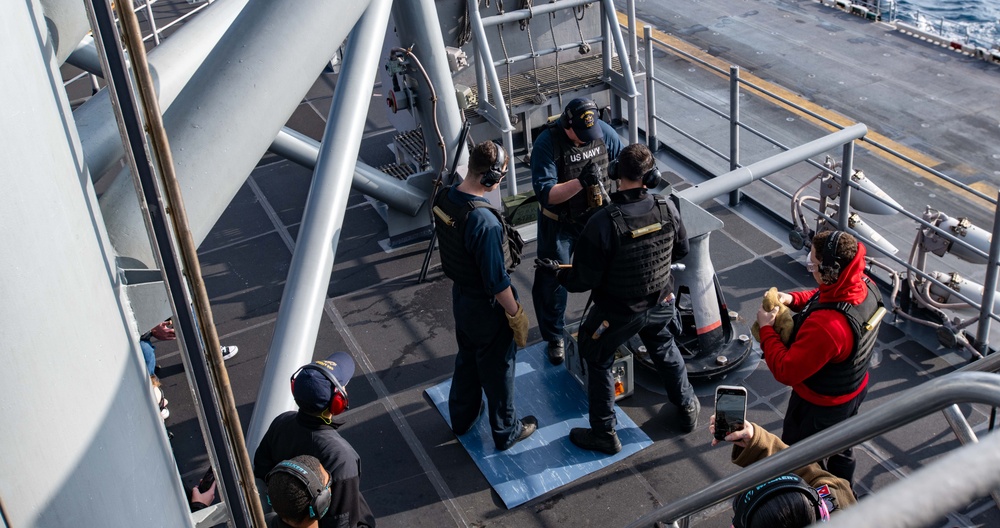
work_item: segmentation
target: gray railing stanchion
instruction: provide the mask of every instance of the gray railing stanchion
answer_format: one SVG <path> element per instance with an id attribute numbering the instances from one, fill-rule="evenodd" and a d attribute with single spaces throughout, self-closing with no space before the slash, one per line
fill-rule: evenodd
<path id="1" fill-rule="evenodd" d="M 627 6 L 628 24 L 629 40 L 628 45 L 629 59 L 632 70 L 634 73 L 638 68 L 638 52 L 636 26 L 635 11 L 635 0 L 627 0 Z"/>
<path id="2" fill-rule="evenodd" d="M 152 7 L 152 0 L 146 0 L 144 6 L 147 17 L 151 28 L 154 44 L 158 46 L 160 43 L 159 31 L 157 28 L 155 21 L 155 16 Z"/>
<path id="3" fill-rule="evenodd" d="M 655 92 L 654 71 L 652 30 L 651 26 L 645 25 L 644 32 L 646 71 L 646 109 L 647 119 L 646 126 L 647 144 L 651 151 L 656 151 L 659 146 L 656 137 L 656 113 Z"/>
<path id="4" fill-rule="evenodd" d="M 841 172 L 840 204 L 838 214 L 838 228 L 842 231 L 847 231 L 849 226 L 851 187 L 851 178 L 853 171 L 853 166 L 854 144 L 852 140 L 843 145 L 843 156 Z"/>
<path id="5" fill-rule="evenodd" d="M 740 167 L 739 163 L 740 159 L 739 153 L 740 135 L 739 118 L 740 114 L 739 95 L 740 91 L 739 86 L 739 66 L 732 65 L 730 70 L 730 171 L 735 170 Z M 730 192 L 729 202 L 730 206 L 735 206 L 739 205 L 741 198 L 741 193 L 740 189 L 736 189 Z"/>
<path id="6" fill-rule="evenodd" d="M 995 208 L 995 215 L 992 230 L 992 235 L 984 284 L 983 297 L 980 309 L 980 317 L 976 337 L 980 351 L 984 356 L 989 353 L 989 335 L 991 327 L 997 283 L 1000 272 L 997 267 L 1000 260 L 1000 190 L 998 190 L 998 203 Z"/>

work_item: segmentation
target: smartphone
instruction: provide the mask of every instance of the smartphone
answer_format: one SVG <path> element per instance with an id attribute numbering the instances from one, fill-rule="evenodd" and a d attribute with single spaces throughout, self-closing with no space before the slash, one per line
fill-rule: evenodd
<path id="1" fill-rule="evenodd" d="M 736 386 L 721 385 L 716 390 L 715 409 L 715 430 L 714 437 L 718 440 L 723 440 L 729 434 L 742 429 L 746 418 L 747 391 L 744 387 Z"/>
<path id="2" fill-rule="evenodd" d="M 211 487 L 215 480 L 214 470 L 210 467 L 203 476 L 200 481 L 198 485 L 199 492 L 204 493 L 208 491 Z"/>

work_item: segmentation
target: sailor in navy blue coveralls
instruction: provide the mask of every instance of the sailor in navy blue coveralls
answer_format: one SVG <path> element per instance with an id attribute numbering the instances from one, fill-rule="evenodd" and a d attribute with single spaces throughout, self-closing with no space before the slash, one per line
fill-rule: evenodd
<path id="1" fill-rule="evenodd" d="M 480 195 L 492 186 L 483 186 L 480 181 L 490 182 L 474 170 L 477 162 L 487 167 L 496 162 L 495 148 L 476 147 L 470 157 L 469 175 L 462 184 L 444 189 L 435 201 L 435 208 L 444 212 L 454 226 L 437 221 L 443 269 L 453 281 L 452 295 L 458 350 L 449 398 L 450 417 L 453 431 L 461 436 L 474 426 L 481 411 L 482 393 L 486 395 L 488 416 L 495 445 L 498 450 L 504 450 L 533 433 L 536 423 L 533 417 L 517 418 L 514 403 L 515 336 L 511 325 L 520 320 L 523 340 L 527 331 L 527 319 L 517 300 L 517 293 L 512 286 L 505 257 L 507 238 L 499 217 L 491 209 L 470 207 L 469 202 L 489 203 Z M 494 152 L 492 159 L 480 160 L 486 151 Z"/>

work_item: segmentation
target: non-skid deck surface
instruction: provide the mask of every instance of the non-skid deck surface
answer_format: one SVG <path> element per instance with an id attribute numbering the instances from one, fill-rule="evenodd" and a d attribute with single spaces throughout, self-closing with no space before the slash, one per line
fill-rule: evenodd
<path id="1" fill-rule="evenodd" d="M 458 438 L 508 508 L 513 508 L 593 472 L 615 463 L 651 445 L 653 441 L 616 405 L 617 430 L 623 451 L 613 456 L 580 449 L 569 441 L 569 430 L 575 427 L 589 427 L 586 394 L 583 388 L 562 365 L 553 367 L 545 358 L 544 341 L 518 352 L 515 374 L 515 406 L 519 417 L 534 415 L 538 420 L 539 428 L 532 436 L 505 451 L 497 451 L 493 443 L 488 420 L 484 414 L 470 432 Z M 452 382 L 448 380 L 425 390 L 450 427 L 448 396 Z"/>

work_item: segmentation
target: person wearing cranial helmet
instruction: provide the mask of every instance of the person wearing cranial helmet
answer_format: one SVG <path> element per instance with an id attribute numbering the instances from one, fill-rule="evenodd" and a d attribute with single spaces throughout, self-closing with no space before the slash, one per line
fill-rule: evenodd
<path id="1" fill-rule="evenodd" d="M 537 223 L 537 256 L 541 259 L 550 259 L 569 265 L 576 244 L 589 217 L 604 204 L 595 202 L 595 197 L 602 197 L 613 190 L 608 172 L 609 162 L 617 158 L 624 147 L 616 131 L 598 117 L 599 110 L 594 100 L 577 98 L 568 103 L 559 117 L 540 133 L 533 143 L 531 154 L 532 185 L 540 206 Z M 547 353 L 550 363 L 557 365 L 563 362 L 565 355 L 564 333 L 565 313 L 568 297 L 567 290 L 549 273 L 536 271 L 532 288 L 532 299 L 542 339 L 547 342 Z"/>
<path id="2" fill-rule="evenodd" d="M 270 473 L 281 463 L 300 455 L 309 455 L 318 459 L 330 478 L 330 497 L 329 512 L 319 520 L 319 528 L 374 526 L 376 521 L 360 490 L 361 467 L 360 456 L 337 430 L 344 423 L 335 418 L 349 408 L 347 386 L 355 370 L 355 364 L 350 355 L 344 352 L 336 352 L 327 358 L 302 366 L 291 375 L 290 388 L 298 410 L 282 413 L 273 420 L 254 454 L 254 476 L 266 481 Z"/>
<path id="3" fill-rule="evenodd" d="M 766 312 L 762 307 L 757 314 L 761 348 L 764 360 L 777 381 L 792 387 L 792 392 L 784 419 L 781 440 L 790 445 L 856 415 L 867 393 L 869 377 L 868 368 L 882 318 L 886 312 L 879 289 L 865 274 L 866 248 L 851 235 L 841 231 L 824 231 L 814 237 L 806 265 L 819 287 L 814 289 L 778 294 L 779 301 L 795 312 L 790 344 L 786 346 L 773 326 L 779 307 Z M 856 463 L 850 448 L 823 461 L 823 466 L 835 475 L 852 483 Z"/>

